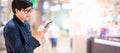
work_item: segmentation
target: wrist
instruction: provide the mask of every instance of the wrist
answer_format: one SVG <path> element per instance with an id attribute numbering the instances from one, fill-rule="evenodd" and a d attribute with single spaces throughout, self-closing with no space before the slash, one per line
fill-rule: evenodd
<path id="1" fill-rule="evenodd" d="M 42 41 L 40 39 L 38 40 L 41 45 L 42 43 Z"/>

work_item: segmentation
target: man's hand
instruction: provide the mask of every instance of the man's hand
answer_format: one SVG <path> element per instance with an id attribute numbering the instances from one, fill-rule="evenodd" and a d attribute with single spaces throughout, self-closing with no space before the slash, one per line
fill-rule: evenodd
<path id="1" fill-rule="evenodd" d="M 47 28 L 40 28 L 38 29 L 36 34 L 34 35 L 37 37 L 34 37 L 38 40 L 42 39 L 43 38 L 44 38 L 45 33 L 48 31 L 49 27 L 45 27 Z"/>

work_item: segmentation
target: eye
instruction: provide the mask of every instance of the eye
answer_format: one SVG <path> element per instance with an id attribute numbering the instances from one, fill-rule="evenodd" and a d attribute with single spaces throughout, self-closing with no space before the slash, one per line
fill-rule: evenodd
<path id="1" fill-rule="evenodd" d="M 25 9 L 24 12 L 27 13 L 31 12 L 33 10 L 31 9 Z"/>

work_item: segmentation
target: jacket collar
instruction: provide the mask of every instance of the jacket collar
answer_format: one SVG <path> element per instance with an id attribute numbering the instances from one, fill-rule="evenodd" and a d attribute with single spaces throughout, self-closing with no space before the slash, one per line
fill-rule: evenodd
<path id="1" fill-rule="evenodd" d="M 13 19 L 19 24 L 17 25 L 24 26 L 26 25 L 15 15 L 13 15 Z"/>

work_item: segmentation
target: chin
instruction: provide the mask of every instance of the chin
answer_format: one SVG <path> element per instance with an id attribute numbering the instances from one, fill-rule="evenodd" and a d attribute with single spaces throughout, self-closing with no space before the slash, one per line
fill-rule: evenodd
<path id="1" fill-rule="evenodd" d="M 31 20 L 27 18 L 26 20 L 29 21 L 27 20 Z"/>
<path id="2" fill-rule="evenodd" d="M 30 17 L 27 17 L 26 20 L 30 20 Z"/>
<path id="3" fill-rule="evenodd" d="M 30 18 L 26 18 L 27 22 L 29 19 Z"/>

